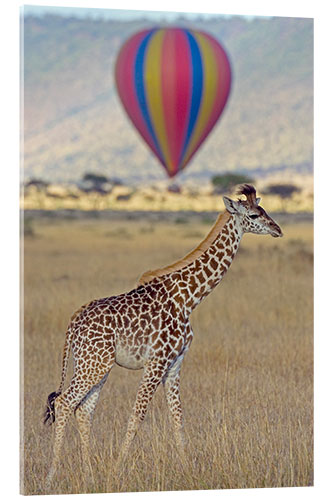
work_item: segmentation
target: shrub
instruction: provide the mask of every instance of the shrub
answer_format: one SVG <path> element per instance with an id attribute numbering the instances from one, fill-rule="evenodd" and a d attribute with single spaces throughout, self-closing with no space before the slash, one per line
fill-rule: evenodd
<path id="1" fill-rule="evenodd" d="M 171 193 L 180 194 L 182 190 L 180 186 L 176 184 L 172 184 L 167 187 L 167 191 Z"/>

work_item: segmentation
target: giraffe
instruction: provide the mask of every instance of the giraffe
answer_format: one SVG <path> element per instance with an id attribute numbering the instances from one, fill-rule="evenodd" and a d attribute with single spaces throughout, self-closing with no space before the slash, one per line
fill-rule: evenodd
<path id="1" fill-rule="evenodd" d="M 92 474 L 89 453 L 89 438 L 93 414 L 101 391 L 114 364 L 130 369 L 144 369 L 118 461 L 122 462 L 126 457 L 140 424 L 144 420 L 148 406 L 159 384 L 164 385 L 167 404 L 173 424 L 176 446 L 184 458 L 183 418 L 180 397 L 180 370 L 183 359 L 191 344 L 193 333 L 189 319 L 191 312 L 220 282 L 232 263 L 244 233 L 269 234 L 274 237 L 282 237 L 282 230 L 260 205 L 253 185 L 245 184 L 239 187 L 237 194 L 244 195 L 246 199 L 232 200 L 224 195 L 225 210 L 219 215 L 215 224 L 205 239 L 192 251 L 182 259 L 167 267 L 147 272 L 142 275 L 136 288 L 120 295 L 95 300 L 83 306 L 72 316 L 68 328 L 64 347 L 61 380 L 58 390 L 49 394 L 44 421 L 56 424 L 52 464 L 45 483 L 49 487 L 59 464 L 66 423 L 70 414 L 75 414 L 81 439 L 82 455 L 86 473 Z M 74 360 L 74 372 L 68 388 L 64 391 L 70 349 Z"/>

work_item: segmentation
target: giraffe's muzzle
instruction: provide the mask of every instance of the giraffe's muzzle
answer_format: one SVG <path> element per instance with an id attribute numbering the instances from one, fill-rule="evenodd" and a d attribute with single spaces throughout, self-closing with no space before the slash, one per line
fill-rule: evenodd
<path id="1" fill-rule="evenodd" d="M 270 233 L 274 238 L 281 237 L 283 236 L 283 233 L 280 227 L 276 224 L 275 224 Z"/>

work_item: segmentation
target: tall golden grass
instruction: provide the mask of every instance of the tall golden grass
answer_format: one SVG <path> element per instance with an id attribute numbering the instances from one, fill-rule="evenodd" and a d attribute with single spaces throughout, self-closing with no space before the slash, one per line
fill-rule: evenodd
<path id="1" fill-rule="evenodd" d="M 313 485 L 313 299 L 312 224 L 283 224 L 285 237 L 280 240 L 262 236 L 246 235 L 229 273 L 217 288 L 193 313 L 192 320 L 195 337 L 182 366 L 181 393 L 185 419 L 186 461 L 181 463 L 176 450 L 162 387 L 158 389 L 120 476 L 115 475 L 115 465 L 142 372 L 114 367 L 104 388 L 94 417 L 92 439 L 92 461 L 95 482 L 86 484 L 82 471 L 78 432 L 73 418 L 68 426 L 62 457 L 62 467 L 58 470 L 52 491 L 56 494 L 88 492 L 143 491 L 304 486 Z M 62 350 L 67 322 L 75 309 L 94 298 L 117 294 L 132 288 L 142 271 L 169 263 L 185 254 L 208 232 L 209 226 L 198 219 L 181 224 L 163 222 L 86 220 L 72 221 L 35 219 L 30 224 L 24 246 L 24 405 L 22 411 L 22 492 L 29 495 L 46 493 L 43 483 L 51 460 L 54 428 L 42 425 L 42 417 L 47 396 L 59 385 Z"/>

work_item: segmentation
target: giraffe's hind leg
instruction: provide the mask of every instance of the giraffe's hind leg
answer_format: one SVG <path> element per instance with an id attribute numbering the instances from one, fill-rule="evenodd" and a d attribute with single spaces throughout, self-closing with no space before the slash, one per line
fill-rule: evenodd
<path id="1" fill-rule="evenodd" d="M 78 370 L 75 374 L 68 388 L 55 401 L 55 435 L 52 464 L 46 479 L 46 488 L 49 489 L 56 470 L 57 470 L 61 456 L 61 450 L 64 437 L 65 429 L 68 418 L 74 411 L 80 403 L 89 393 L 94 387 L 100 383 L 110 370 L 112 366 L 112 363 L 108 368 L 104 367 L 104 371 L 100 370 L 87 370 L 87 365 L 84 365 L 86 369 L 84 373 Z"/>
<path id="2" fill-rule="evenodd" d="M 80 403 L 75 410 L 75 415 L 80 435 L 81 441 L 83 468 L 86 478 L 93 480 L 93 473 L 90 458 L 90 435 L 93 416 L 101 391 L 107 379 L 109 373 L 107 373 L 99 383 L 93 387 L 90 391 Z"/>
<path id="3" fill-rule="evenodd" d="M 151 360 L 146 366 L 139 386 L 133 411 L 128 423 L 127 431 L 117 463 L 117 469 L 126 457 L 130 446 L 137 432 L 140 423 L 144 420 L 148 406 L 158 386 L 162 380 L 165 373 L 165 364 L 154 360 Z"/>

